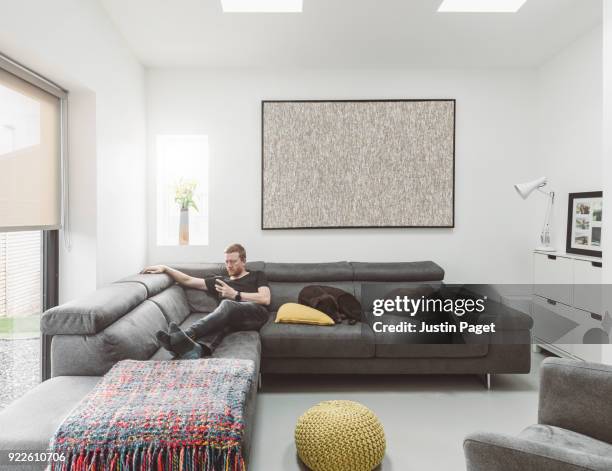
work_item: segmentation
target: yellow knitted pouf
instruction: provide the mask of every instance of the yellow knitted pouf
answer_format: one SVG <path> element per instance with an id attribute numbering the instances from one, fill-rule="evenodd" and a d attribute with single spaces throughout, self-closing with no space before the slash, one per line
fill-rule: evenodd
<path id="1" fill-rule="evenodd" d="M 370 471 L 381 463 L 384 456 L 386 444 L 383 427 L 374 413 L 364 406 L 354 401 L 338 400 L 322 402 L 306 411 L 298 420 L 295 431 L 295 440 L 298 454 L 301 460 L 313 471 Z"/>

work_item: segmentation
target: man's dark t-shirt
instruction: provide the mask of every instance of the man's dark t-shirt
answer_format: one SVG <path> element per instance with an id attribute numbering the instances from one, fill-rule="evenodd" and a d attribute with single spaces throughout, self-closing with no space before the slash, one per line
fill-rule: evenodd
<path id="1" fill-rule="evenodd" d="M 250 271 L 248 274 L 233 280 L 228 277 L 213 277 L 204 279 L 206 285 L 207 291 L 218 298 L 219 294 L 215 287 L 215 280 L 220 279 L 234 289 L 242 293 L 254 293 L 258 292 L 258 288 L 264 286 L 269 286 L 266 276 L 263 271 Z"/>

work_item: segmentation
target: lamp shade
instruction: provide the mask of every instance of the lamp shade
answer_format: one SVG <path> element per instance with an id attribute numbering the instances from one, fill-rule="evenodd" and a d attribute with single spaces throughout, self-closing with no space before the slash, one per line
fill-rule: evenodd
<path id="1" fill-rule="evenodd" d="M 541 177 L 537 179 L 529 182 L 515 184 L 514 187 L 520 196 L 525 199 L 536 189 L 547 184 L 547 177 Z"/>

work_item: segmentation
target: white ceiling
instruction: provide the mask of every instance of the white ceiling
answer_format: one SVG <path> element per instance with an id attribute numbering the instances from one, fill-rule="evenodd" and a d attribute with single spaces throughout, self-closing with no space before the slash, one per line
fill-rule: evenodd
<path id="1" fill-rule="evenodd" d="M 189 66 L 232 67 L 530 67 L 539 65 L 584 33 L 602 23 L 602 0 L 528 0 L 518 13 L 436 13 L 441 0 L 304 0 L 304 13 L 272 14 L 222 13 L 220 0 L 100 0 L 111 18 L 141 62 L 150 67 Z"/>

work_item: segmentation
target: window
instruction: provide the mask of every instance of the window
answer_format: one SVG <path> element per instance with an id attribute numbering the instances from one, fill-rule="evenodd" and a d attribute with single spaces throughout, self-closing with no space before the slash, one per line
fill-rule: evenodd
<path id="1" fill-rule="evenodd" d="M 209 156 L 207 135 L 159 135 L 157 139 L 157 245 L 168 246 L 208 245 L 208 164 Z"/>
<path id="2" fill-rule="evenodd" d="M 0 410 L 40 381 L 40 337 L 39 324 L 42 307 L 42 285 L 41 256 L 42 244 L 41 231 L 0 233 L 0 358 L 3 362 L 0 366 L 0 383 L 2 387 L 0 394 Z"/>
<path id="3" fill-rule="evenodd" d="M 12 317 L 21 318 L 41 313 L 42 308 L 41 283 L 41 231 L 36 231 L 0 233 L 0 318 Z"/>
<path id="4" fill-rule="evenodd" d="M 40 314 L 57 303 L 58 249 L 58 231 L 62 223 L 62 160 L 65 151 L 66 91 L 8 58 L 0 55 L 0 372 L 0 410 L 42 380 L 41 373 L 47 378 L 49 367 L 42 343 L 48 341 L 40 334 Z"/>

